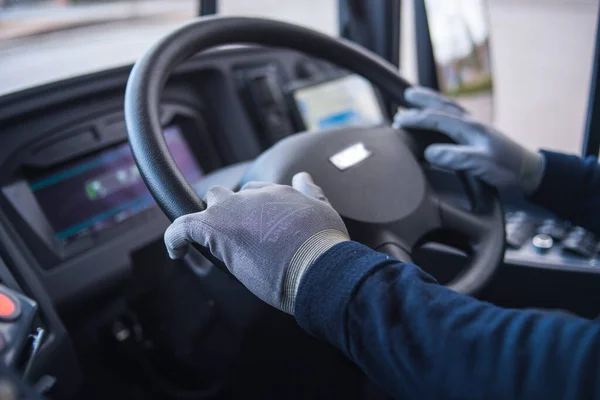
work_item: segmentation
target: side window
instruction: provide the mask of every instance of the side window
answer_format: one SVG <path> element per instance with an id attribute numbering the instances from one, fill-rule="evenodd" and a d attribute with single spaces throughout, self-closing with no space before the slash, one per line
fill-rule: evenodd
<path id="1" fill-rule="evenodd" d="M 249 1 L 231 0 L 219 0 L 219 5 L 218 14 L 223 15 L 252 16 L 257 17 L 271 18 L 286 21 L 311 28 L 333 36 L 338 36 L 338 0 L 311 0 L 293 1 L 271 0 L 253 0 Z"/>
<path id="2" fill-rule="evenodd" d="M 531 149 L 541 148 L 579 154 L 582 146 L 593 59 L 598 10 L 598 1 L 578 1 L 558 0 L 541 2 L 530 0 L 486 0 L 489 25 L 491 70 L 493 78 L 493 110 L 492 123 L 504 133 Z M 429 0 L 403 0 L 402 18 L 401 71 L 416 82 L 417 73 L 414 25 L 415 1 L 428 2 Z M 446 0 L 468 6 L 476 0 Z"/>
<path id="3" fill-rule="evenodd" d="M 419 33 L 425 35 L 429 33 L 437 78 L 437 82 L 442 93 L 457 100 L 478 119 L 486 123 L 493 122 L 493 81 L 490 56 L 490 25 L 486 0 L 425 0 L 424 16 L 426 17 L 427 27 Z"/>

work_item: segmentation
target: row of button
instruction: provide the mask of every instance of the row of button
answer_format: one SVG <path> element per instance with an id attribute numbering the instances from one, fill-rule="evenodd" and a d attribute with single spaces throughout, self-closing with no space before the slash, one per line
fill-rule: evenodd
<path id="1" fill-rule="evenodd" d="M 562 243 L 563 249 L 569 252 L 589 258 L 596 254 L 598 247 L 598 241 L 594 234 L 580 227 L 575 227 L 569 234 Z"/>
<path id="2" fill-rule="evenodd" d="M 520 210 L 519 212 L 507 213 L 506 218 L 506 235 L 507 245 L 514 249 L 519 249 L 527 242 L 531 239 L 532 245 L 540 252 L 545 252 L 551 249 L 555 245 L 560 243 L 563 251 L 580 256 L 588 258 L 592 257 L 598 252 L 599 246 L 599 242 L 595 235 L 581 227 L 573 227 L 568 223 L 551 219 L 546 219 L 539 223 Z"/>

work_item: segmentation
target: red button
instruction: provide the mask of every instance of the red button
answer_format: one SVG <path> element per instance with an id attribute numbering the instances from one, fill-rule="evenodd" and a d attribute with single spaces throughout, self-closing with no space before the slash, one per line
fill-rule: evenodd
<path id="1" fill-rule="evenodd" d="M 17 305 L 13 299 L 4 293 L 0 293 L 0 320 L 12 320 L 17 318 L 19 314 L 19 310 Z"/>

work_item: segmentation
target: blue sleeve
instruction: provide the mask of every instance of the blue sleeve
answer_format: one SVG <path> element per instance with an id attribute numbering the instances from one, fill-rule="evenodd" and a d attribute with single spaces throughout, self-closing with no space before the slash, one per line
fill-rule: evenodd
<path id="1" fill-rule="evenodd" d="M 416 266 L 402 263 L 355 242 L 344 242 L 335 246 L 319 258 L 302 279 L 296 300 L 295 313 L 298 323 L 308 332 L 333 344 L 360 367 L 369 377 L 395 398 L 410 399 L 422 398 L 483 399 L 583 399 L 600 398 L 600 324 L 567 315 L 504 309 L 454 292 L 440 285 Z"/>
<path id="2" fill-rule="evenodd" d="M 600 166 L 596 158 L 590 157 L 585 160 L 575 156 L 542 151 L 545 161 L 545 169 L 542 181 L 535 193 L 530 197 L 531 201 L 551 211 L 561 218 L 568 220 L 593 232 L 600 236 Z"/>

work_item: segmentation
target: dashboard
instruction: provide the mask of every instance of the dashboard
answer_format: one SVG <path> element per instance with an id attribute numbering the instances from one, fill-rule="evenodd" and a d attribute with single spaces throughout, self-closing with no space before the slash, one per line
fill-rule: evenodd
<path id="1" fill-rule="evenodd" d="M 130 67 L 123 67 L 0 97 L 0 285 L 34 298 L 41 313 L 36 324 L 49 333 L 44 354 L 54 354 L 67 345 L 67 335 L 59 315 L 79 310 L 132 275 L 137 254 L 149 246 L 160 242 L 169 222 L 153 201 L 136 167 L 127 143 L 123 111 L 123 98 Z M 178 68 L 166 85 L 160 107 L 166 143 L 181 172 L 196 191 L 202 195 L 212 184 L 222 184 L 235 188 L 238 182 L 224 182 L 218 171 L 226 168 L 242 175 L 251 160 L 280 139 L 303 130 L 315 131 L 349 125 L 389 123 L 390 117 L 378 92 L 370 83 L 335 66 L 292 51 L 251 46 L 236 46 L 202 54 L 189 60 Z M 506 253 L 506 264 L 555 270 L 584 272 L 591 276 L 600 277 L 597 240 L 571 226 L 560 234 L 561 221 L 549 222 L 551 216 L 509 198 L 508 231 L 510 249 Z M 447 175 L 438 175 L 440 187 L 448 184 Z M 61 354 L 74 357 L 72 350 L 63 350 Z M 547 237 L 555 244 L 547 247 Z M 0 340 L 3 322 L 0 317 Z M 456 188 L 447 187 L 451 195 Z"/>

